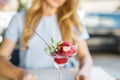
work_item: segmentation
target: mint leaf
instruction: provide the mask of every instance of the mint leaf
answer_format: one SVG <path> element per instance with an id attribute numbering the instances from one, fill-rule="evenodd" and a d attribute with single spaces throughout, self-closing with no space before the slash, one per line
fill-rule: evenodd
<path id="1" fill-rule="evenodd" d="M 56 42 L 58 41 L 55 41 L 52 37 L 51 40 L 52 44 L 46 47 L 45 50 L 47 52 L 51 54 L 55 54 L 57 52 L 57 48 L 61 43 L 63 41 Z"/>

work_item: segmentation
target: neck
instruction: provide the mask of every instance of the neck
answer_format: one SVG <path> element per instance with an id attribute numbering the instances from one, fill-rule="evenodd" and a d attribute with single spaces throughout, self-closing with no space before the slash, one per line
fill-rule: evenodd
<path id="1" fill-rule="evenodd" d="M 43 16 L 51 16 L 55 14 L 56 14 L 56 10 L 58 9 L 52 7 L 45 2 L 43 5 Z"/>

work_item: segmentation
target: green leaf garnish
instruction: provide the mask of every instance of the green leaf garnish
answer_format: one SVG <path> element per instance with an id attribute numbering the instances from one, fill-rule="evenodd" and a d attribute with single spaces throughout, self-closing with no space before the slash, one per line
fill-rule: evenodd
<path id="1" fill-rule="evenodd" d="M 53 54 L 56 53 L 57 49 L 57 48 L 62 41 L 56 42 L 58 41 L 56 41 L 52 38 L 51 37 L 52 45 L 47 46 L 45 49 L 45 51 L 51 53 L 49 54 Z"/>

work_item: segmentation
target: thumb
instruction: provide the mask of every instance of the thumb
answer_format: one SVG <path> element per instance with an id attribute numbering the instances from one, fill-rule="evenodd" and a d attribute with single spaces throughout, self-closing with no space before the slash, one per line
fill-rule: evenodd
<path id="1" fill-rule="evenodd" d="M 79 80 L 79 77 L 78 74 L 75 78 L 75 80 Z"/>

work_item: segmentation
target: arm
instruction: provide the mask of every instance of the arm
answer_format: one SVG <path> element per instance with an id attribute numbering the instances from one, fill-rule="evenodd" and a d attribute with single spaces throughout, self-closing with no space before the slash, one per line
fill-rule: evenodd
<path id="1" fill-rule="evenodd" d="M 2 45 L 1 47 L 0 45 L 0 75 L 7 77 L 14 80 L 26 80 L 31 79 L 32 80 L 36 80 L 36 77 L 28 72 L 22 69 L 17 67 L 10 63 L 8 59 L 12 52 L 16 44 L 17 43 L 13 41 L 8 39 L 5 39 Z"/>
<path id="2" fill-rule="evenodd" d="M 79 46 L 78 57 L 79 58 L 80 66 L 79 65 L 80 70 L 77 77 L 77 80 L 89 80 L 91 70 L 92 66 L 92 58 L 89 51 L 87 44 L 85 40 L 81 40 L 78 42 Z"/>
<path id="3" fill-rule="evenodd" d="M 23 70 L 19 68 L 18 68 L 10 63 L 8 59 L 12 52 L 16 44 L 15 42 L 7 39 L 5 39 L 3 43 L 0 47 L 0 75 L 2 75 L 11 79 L 18 80 L 15 78 L 17 78 L 19 74 L 20 76 L 20 74 Z"/>

